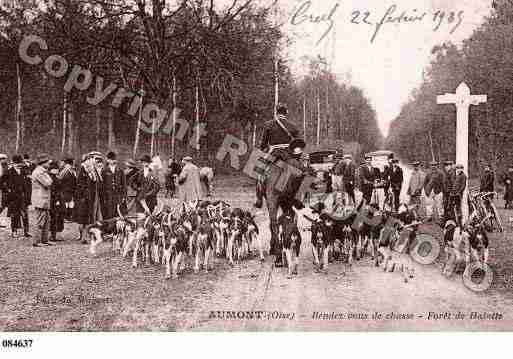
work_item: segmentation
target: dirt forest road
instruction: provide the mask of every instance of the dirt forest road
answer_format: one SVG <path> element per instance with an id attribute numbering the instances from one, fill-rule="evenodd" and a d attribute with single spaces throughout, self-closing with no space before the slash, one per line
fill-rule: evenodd
<path id="1" fill-rule="evenodd" d="M 506 295 L 493 288 L 481 293 L 475 292 L 464 286 L 461 273 L 449 278 L 443 277 L 440 272 L 440 264 L 424 265 L 418 264 L 415 269 L 416 274 L 414 279 L 405 284 L 400 273 L 386 273 L 380 268 L 376 268 L 368 257 L 349 268 L 340 262 L 329 265 L 328 274 L 314 270 L 309 232 L 304 232 L 303 237 L 298 277 L 288 280 L 285 268 L 274 268 L 269 258 L 264 264 L 253 261 L 239 265 L 221 282 L 214 289 L 215 297 L 211 299 L 206 307 L 199 310 L 189 324 L 191 329 L 198 330 L 277 330 L 321 331 L 328 330 L 502 330 L 513 328 L 513 300 L 511 291 Z M 490 320 L 468 319 L 471 312 L 484 313 L 501 313 L 502 320 Z M 263 311 L 268 316 L 260 320 L 254 319 L 225 319 L 243 315 L 242 311 Z M 263 238 L 270 238 L 265 211 L 261 211 Z M 422 227 L 422 231 L 440 236 L 440 229 L 433 225 Z M 495 286 L 507 277 L 500 270 L 495 273 Z M 404 165 L 405 171 L 405 185 L 412 172 Z M 508 241 L 509 235 L 497 236 L 497 241 Z M 465 314 L 465 319 L 453 319 L 458 312 Z M 401 194 L 401 200 L 406 200 L 406 185 Z M 372 319 L 376 312 L 382 315 L 381 319 Z M 320 314 L 326 314 L 333 319 L 322 319 Z M 450 313 L 452 319 L 447 319 L 446 313 Z M 500 252 L 495 247 L 490 252 Z"/>
<path id="2" fill-rule="evenodd" d="M 64 242 L 50 248 L 32 248 L 29 241 L 9 238 L 7 229 L 0 231 L 0 269 L 2 276 L 0 287 L 0 331 L 132 331 L 136 330 L 181 331 L 249 331 L 406 330 L 504 330 L 513 328 L 513 260 L 511 254 L 511 232 L 491 237 L 490 263 L 495 275 L 491 288 L 482 293 L 473 292 L 462 284 L 461 274 L 444 279 L 437 264 L 416 266 L 416 278 L 406 284 L 399 273 L 385 273 L 368 259 L 358 262 L 350 269 L 340 262 L 331 263 L 327 274 L 317 272 L 313 267 L 309 233 L 303 235 L 298 276 L 288 280 L 284 268 L 273 268 L 270 256 L 262 265 L 257 259 L 246 260 L 230 268 L 224 259 L 216 258 L 213 272 L 194 274 L 188 269 L 175 280 L 164 280 L 162 266 L 141 264 L 137 269 L 131 268 L 129 260 L 112 254 L 109 243 L 101 244 L 97 256 L 91 256 L 86 247 L 76 242 L 76 230 L 74 224 L 68 224 L 63 236 Z M 216 194 L 236 207 L 250 208 L 254 200 L 253 183 L 240 177 L 224 177 L 216 180 Z M 447 312 L 453 316 L 459 312 L 468 316 L 470 312 L 501 313 L 501 320 L 440 319 L 428 320 L 429 312 L 440 314 Z M 266 210 L 256 213 L 267 249 L 269 234 Z M 314 319 L 314 312 L 338 315 L 334 320 Z M 264 319 L 247 319 L 245 312 L 266 312 Z M 438 230 L 433 226 L 421 229 L 434 234 Z M 381 319 L 371 319 L 375 312 L 382 314 Z M 503 211 L 503 220 L 512 214 Z M 281 315 L 289 318 L 275 318 Z"/>

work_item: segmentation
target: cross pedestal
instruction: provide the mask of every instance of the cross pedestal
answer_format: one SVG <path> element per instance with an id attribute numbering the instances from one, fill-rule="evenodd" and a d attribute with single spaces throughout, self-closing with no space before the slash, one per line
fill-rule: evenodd
<path id="1" fill-rule="evenodd" d="M 455 94 L 446 93 L 446 94 L 437 96 L 437 104 L 455 104 L 457 111 L 456 136 L 456 163 L 463 165 L 465 174 L 469 179 L 468 168 L 468 148 L 469 126 L 469 105 L 478 105 L 487 102 L 487 95 L 471 95 L 470 88 L 463 81 L 457 88 Z M 468 182 L 462 198 L 462 211 L 463 223 L 468 219 Z"/>

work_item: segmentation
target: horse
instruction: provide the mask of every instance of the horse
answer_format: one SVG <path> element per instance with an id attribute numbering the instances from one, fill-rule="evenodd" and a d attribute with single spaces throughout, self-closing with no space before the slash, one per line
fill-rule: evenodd
<path id="1" fill-rule="evenodd" d="M 261 189 L 266 202 L 269 215 L 271 237 L 270 246 L 270 254 L 274 255 L 276 259 L 276 265 L 281 266 L 282 245 L 279 240 L 278 235 L 278 210 L 280 207 L 284 214 L 295 216 L 293 208 L 300 209 L 305 208 L 301 200 L 306 192 L 314 187 L 315 180 L 315 176 L 312 169 L 303 165 L 299 159 L 294 158 L 283 152 L 278 152 L 277 159 L 268 166 L 265 182 L 260 184 L 265 188 Z"/>

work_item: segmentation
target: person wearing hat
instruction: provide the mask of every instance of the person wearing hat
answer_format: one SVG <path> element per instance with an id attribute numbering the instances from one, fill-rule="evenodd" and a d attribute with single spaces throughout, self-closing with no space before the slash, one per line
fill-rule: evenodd
<path id="1" fill-rule="evenodd" d="M 169 161 L 169 167 L 168 171 L 166 175 L 166 187 L 167 191 L 166 196 L 168 195 L 172 198 L 174 197 L 177 191 L 176 190 L 176 179 L 180 173 L 181 171 L 181 167 L 179 163 L 173 158 Z"/>
<path id="2" fill-rule="evenodd" d="M 430 170 L 426 176 L 423 186 L 426 200 L 426 213 L 429 221 L 434 219 L 433 215 L 435 211 L 440 222 L 442 220 L 443 212 L 443 193 L 444 175 L 442 171 L 438 168 L 438 162 L 432 161 L 430 164 Z"/>
<path id="3" fill-rule="evenodd" d="M 454 163 L 450 160 L 446 160 L 444 163 L 444 168 L 442 172 L 443 174 L 443 196 L 444 218 L 444 224 L 450 219 L 455 217 L 451 212 L 450 203 L 450 194 L 453 184 L 453 174 L 454 170 L 453 167 Z"/>
<path id="4" fill-rule="evenodd" d="M 494 187 L 495 177 L 494 173 L 491 169 L 490 165 L 486 164 L 484 167 L 484 171 L 480 179 L 480 191 L 481 193 L 494 192 Z M 493 198 L 493 195 L 490 197 Z"/>
<path id="5" fill-rule="evenodd" d="M 63 157 L 62 166 L 58 175 L 60 182 L 62 197 L 63 203 L 64 201 L 65 211 L 64 218 L 69 221 L 73 221 L 74 195 L 76 188 L 77 179 L 77 175 L 76 171 L 74 167 L 74 158 L 70 155 Z"/>
<path id="6" fill-rule="evenodd" d="M 128 185 L 136 192 L 135 201 L 128 207 L 132 208 L 134 205 L 137 214 L 152 213 L 157 205 L 157 195 L 160 190 L 160 184 L 158 179 L 150 167 L 152 161 L 149 155 L 144 155 L 139 159 L 142 166 L 135 175 L 132 176 L 128 182 Z"/>
<path id="7" fill-rule="evenodd" d="M 13 165 L 12 167 L 8 169 L 6 176 L 6 192 L 8 208 L 7 216 L 11 218 L 11 230 L 13 238 L 18 236 L 18 231 L 23 223 L 24 237 L 32 237 L 29 233 L 29 228 L 28 207 L 31 203 L 32 187 L 31 179 L 23 160 L 22 156 L 18 155 L 14 155 L 12 159 Z"/>
<path id="8" fill-rule="evenodd" d="M 372 157 L 369 155 L 365 155 L 365 164 L 361 167 L 359 171 L 361 191 L 366 204 L 370 204 L 371 203 L 375 180 L 379 179 L 377 169 L 372 166 Z"/>
<path id="9" fill-rule="evenodd" d="M 413 167 L 413 169 L 408 186 L 407 195 L 410 196 L 410 204 L 415 204 L 420 205 L 422 192 L 425 178 L 425 174 L 420 168 L 420 161 L 415 161 L 411 164 Z"/>
<path id="10" fill-rule="evenodd" d="M 290 148 L 290 145 L 293 140 L 299 137 L 299 131 L 292 123 L 287 120 L 288 111 L 286 106 L 280 104 L 277 106 L 276 117 L 272 120 L 265 123 L 263 127 L 263 133 L 260 146 L 260 150 L 270 155 L 278 155 L 279 149 L 285 149 Z M 261 176 L 257 181 L 256 192 L 256 201 L 254 205 L 257 208 L 261 208 L 263 203 L 263 199 L 265 191 L 265 176 Z"/>
<path id="11" fill-rule="evenodd" d="M 48 233 L 50 222 L 50 213 L 49 215 L 50 206 L 51 186 L 53 182 L 48 171 L 50 164 L 50 157 L 46 154 L 39 154 L 36 161 L 37 166 L 32 173 L 31 177 L 32 183 L 32 190 L 31 201 L 35 211 L 37 220 L 37 226 L 39 230 L 38 235 L 34 235 L 33 246 L 38 247 L 41 245 L 49 245 L 54 244 L 48 240 Z"/>
<path id="12" fill-rule="evenodd" d="M 200 172 L 199 168 L 192 162 L 193 160 L 191 156 L 187 156 L 183 158 L 184 165 L 177 179 L 179 186 L 179 191 L 178 189 L 180 203 L 183 203 L 197 200 L 201 200 L 204 196 L 203 190 L 201 185 Z"/>
<path id="13" fill-rule="evenodd" d="M 393 158 L 391 162 L 390 179 L 389 178 L 390 183 L 390 187 L 394 197 L 393 208 L 394 211 L 397 211 L 399 207 L 400 197 L 401 192 L 404 179 L 403 172 L 402 168 L 399 165 L 399 160 L 394 158 Z"/>
<path id="14" fill-rule="evenodd" d="M 4 154 L 0 154 L 0 198 L 1 196 L 0 203 L 0 215 L 8 205 L 6 183 L 8 167 L 8 156 Z M 2 225 L 1 225 L 0 227 L 6 227 Z"/>
<path id="15" fill-rule="evenodd" d="M 355 184 L 356 166 L 353 161 L 351 154 L 347 154 L 343 156 L 344 166 L 342 172 L 342 177 L 343 187 L 344 191 L 352 202 L 352 206 L 356 204 L 355 197 Z"/>
<path id="16" fill-rule="evenodd" d="M 79 239 L 82 244 L 87 244 L 87 236 L 85 232 L 87 226 L 103 219 L 101 208 L 100 194 L 102 185 L 102 178 L 101 173 L 102 167 L 102 156 L 97 152 L 91 152 L 87 154 L 78 171 L 75 191 L 74 196 L 74 221 L 79 224 L 80 230 L 80 234 Z"/>
<path id="17" fill-rule="evenodd" d="M 504 191 L 505 209 L 509 209 L 513 208 L 513 165 L 509 165 L 507 171 L 502 177 L 502 181 L 504 185 Z"/>
<path id="18" fill-rule="evenodd" d="M 51 161 L 49 168 L 49 173 L 52 179 L 51 191 L 50 198 L 50 209 L 49 211 L 50 219 L 49 229 L 50 233 L 52 242 L 62 241 L 57 239 L 57 233 L 61 233 L 64 229 L 64 223 L 66 212 L 66 208 L 65 203 L 63 197 L 62 184 L 62 180 L 59 178 L 60 170 L 58 163 L 55 161 Z"/>
<path id="19" fill-rule="evenodd" d="M 451 190 L 449 194 L 450 198 L 449 199 L 450 204 L 449 207 L 451 216 L 455 213 L 455 219 L 457 223 L 461 228 L 462 224 L 462 218 L 461 203 L 463 196 L 467 183 L 467 178 L 463 171 L 464 167 L 460 164 L 455 166 L 456 171 L 453 175 L 452 184 Z"/>
<path id="20" fill-rule="evenodd" d="M 110 219 L 118 216 L 117 210 L 117 206 L 126 206 L 127 196 L 127 191 L 126 178 L 124 173 L 117 162 L 117 156 L 113 151 L 107 153 L 107 164 L 103 169 L 101 175 L 102 179 L 101 198 L 103 219 Z"/>

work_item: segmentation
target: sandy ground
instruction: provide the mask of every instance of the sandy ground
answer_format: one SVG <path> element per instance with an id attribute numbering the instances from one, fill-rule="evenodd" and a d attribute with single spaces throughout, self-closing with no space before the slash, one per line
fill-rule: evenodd
<path id="1" fill-rule="evenodd" d="M 340 262 L 330 265 L 327 274 L 317 272 L 313 265 L 308 233 L 304 233 L 298 276 L 288 280 L 284 268 L 273 268 L 270 257 L 262 264 L 253 258 L 231 268 L 223 259 L 215 259 L 215 269 L 210 274 L 186 272 L 177 280 L 164 280 L 164 268 L 142 265 L 133 271 L 129 261 L 110 254 L 110 244 L 101 245 L 97 256 L 88 255 L 87 248 L 76 241 L 75 225 L 67 224 L 67 230 L 63 234 L 64 242 L 52 247 L 32 248 L 27 240 L 12 240 L 4 230 L 0 235 L 0 309 L 0 331 L 127 330 L 200 331 L 369 330 L 513 330 L 513 261 L 511 257 L 511 228 L 505 235 L 492 235 L 490 254 L 492 267 L 495 273 L 491 288 L 482 293 L 473 292 L 463 285 L 461 275 L 445 278 L 440 273 L 439 264 L 416 266 L 416 277 L 406 284 L 398 273 L 386 273 L 372 265 L 369 259 L 358 262 L 350 269 Z M 215 192 L 234 206 L 249 208 L 254 199 L 251 182 L 235 177 L 217 179 Z M 501 313 L 501 320 L 468 320 L 470 312 Z M 430 312 L 455 314 L 459 312 L 466 315 L 466 319 L 428 319 Z M 264 240 L 268 244 L 269 236 L 265 210 L 257 213 Z M 313 318 L 315 312 L 334 313 L 346 319 L 322 320 Z M 265 319 L 241 319 L 245 311 L 264 311 Z M 439 228 L 426 226 L 421 230 L 437 236 Z M 239 315 L 240 319 L 231 319 L 226 311 Z M 374 312 L 382 314 L 381 319 L 372 319 Z M 509 219 L 510 213 L 503 212 L 503 220 Z M 272 319 L 281 315 L 289 318 Z"/>

